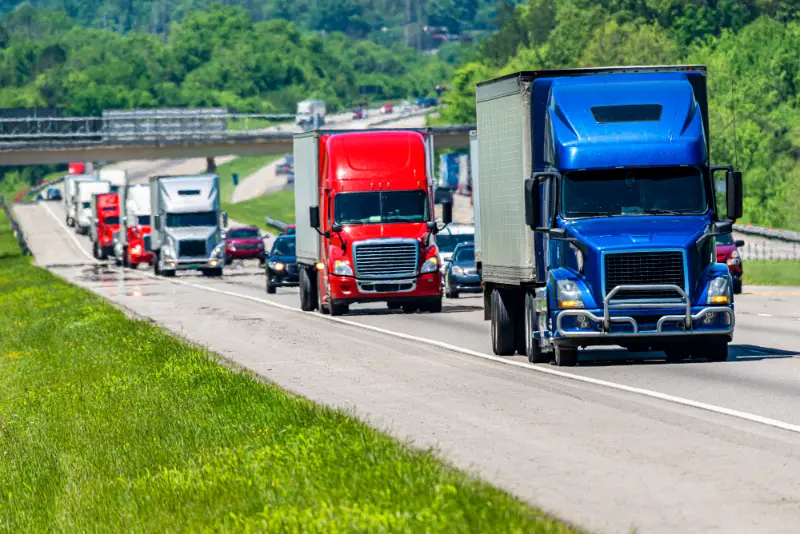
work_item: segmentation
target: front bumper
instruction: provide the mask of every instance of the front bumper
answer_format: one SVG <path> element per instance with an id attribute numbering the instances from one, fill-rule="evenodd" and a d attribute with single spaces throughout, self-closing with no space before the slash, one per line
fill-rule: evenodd
<path id="1" fill-rule="evenodd" d="M 479 293 L 483 290 L 481 278 L 479 275 L 466 275 L 462 276 L 453 276 L 450 280 L 450 287 L 454 290 L 460 293 Z"/>
<path id="2" fill-rule="evenodd" d="M 224 264 L 224 261 L 220 259 L 205 258 L 185 259 L 179 259 L 175 260 L 168 260 L 164 259 L 162 270 L 169 271 L 197 270 L 214 269 L 222 268 Z"/>
<path id="3" fill-rule="evenodd" d="M 154 260 L 154 254 L 151 252 L 144 252 L 146 253 L 134 254 L 129 254 L 129 262 L 133 264 L 141 264 L 145 263 L 152 264 Z"/>
<path id="4" fill-rule="evenodd" d="M 396 300 L 409 300 L 431 298 L 442 298 L 441 275 L 439 271 L 432 273 L 428 273 L 412 278 L 378 280 L 372 279 L 358 279 L 354 277 L 338 276 L 328 276 L 330 298 L 336 302 L 347 303 Z"/>
<path id="5" fill-rule="evenodd" d="M 570 339 L 605 338 L 656 338 L 667 337 L 724 336 L 731 337 L 735 326 L 735 313 L 732 305 L 716 306 L 693 306 L 687 294 L 677 286 L 618 286 L 607 295 L 602 309 L 573 309 L 558 311 L 556 319 L 556 338 Z M 680 297 L 673 299 L 651 299 L 615 300 L 614 296 L 621 290 L 643 291 L 667 288 L 672 290 Z M 581 328 L 581 318 L 585 319 Z"/>
<path id="6" fill-rule="evenodd" d="M 228 260 L 237 259 L 258 259 L 263 261 L 266 256 L 264 249 L 238 249 L 234 251 L 226 250 L 226 256 Z"/>
<path id="7" fill-rule="evenodd" d="M 281 271 L 275 271 L 268 267 L 266 270 L 266 276 L 270 279 L 270 285 L 291 287 L 299 285 L 299 270 L 296 269 L 292 270 L 285 269 Z"/>

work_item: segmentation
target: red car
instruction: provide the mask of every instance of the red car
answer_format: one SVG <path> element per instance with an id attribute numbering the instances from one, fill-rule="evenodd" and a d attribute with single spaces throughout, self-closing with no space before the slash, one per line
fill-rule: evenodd
<path id="1" fill-rule="evenodd" d="M 387 103 L 383 105 L 382 109 L 382 113 L 387 114 L 391 114 L 393 111 L 393 107 L 391 103 Z"/>
<path id="2" fill-rule="evenodd" d="M 733 280 L 733 287 L 735 295 L 741 293 L 742 289 L 742 278 L 743 274 L 742 259 L 738 247 L 743 247 L 745 243 L 742 239 L 734 241 L 731 234 L 716 236 L 716 254 L 718 263 L 726 263 Z"/>
<path id="3" fill-rule="evenodd" d="M 287 226 L 282 233 L 282 235 L 296 235 L 296 225 L 292 224 L 291 225 L 287 225 Z"/>
<path id="4" fill-rule="evenodd" d="M 258 259 L 260 265 L 264 266 L 266 255 L 263 239 L 258 228 L 254 227 L 240 227 L 230 229 L 226 237 L 226 264 L 230 264 L 235 259 Z"/>

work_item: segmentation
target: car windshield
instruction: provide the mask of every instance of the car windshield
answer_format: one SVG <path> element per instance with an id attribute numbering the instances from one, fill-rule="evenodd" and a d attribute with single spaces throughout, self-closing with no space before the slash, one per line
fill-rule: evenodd
<path id="1" fill-rule="evenodd" d="M 454 263 L 458 263 L 462 264 L 469 263 L 475 263 L 475 251 L 474 247 L 460 247 L 454 255 Z"/>
<path id="2" fill-rule="evenodd" d="M 258 229 L 250 229 L 238 228 L 236 229 L 231 229 L 228 234 L 228 238 L 249 238 L 258 239 L 260 236 Z"/>
<path id="3" fill-rule="evenodd" d="M 336 223 L 345 225 L 414 222 L 424 222 L 428 220 L 428 202 L 426 192 L 419 190 L 395 191 L 344 193 L 337 194 L 334 198 L 334 214 Z"/>
<path id="4" fill-rule="evenodd" d="M 272 247 L 271 256 L 295 256 L 295 248 L 296 244 L 295 239 L 277 239 Z"/>
<path id="5" fill-rule="evenodd" d="M 436 236 L 436 243 L 441 253 L 452 253 L 458 244 L 464 242 L 474 241 L 474 234 L 455 234 L 441 233 Z"/>
<path id="6" fill-rule="evenodd" d="M 716 243 L 719 245 L 732 245 L 733 243 L 732 235 L 730 234 L 725 234 L 717 236 L 716 237 Z"/>
<path id="7" fill-rule="evenodd" d="M 150 216 L 148 215 L 141 215 L 137 216 L 135 220 L 136 220 L 138 225 L 150 225 Z"/>
<path id="8" fill-rule="evenodd" d="M 285 229 L 285 235 L 296 235 L 296 228 L 294 227 L 290 227 Z"/>
<path id="9" fill-rule="evenodd" d="M 108 216 L 110 217 L 106 217 L 104 223 L 107 225 L 117 225 L 121 222 L 118 216 Z"/>
<path id="10" fill-rule="evenodd" d="M 696 169 L 688 167 L 674 168 L 580 171 L 570 173 L 563 176 L 561 186 L 561 215 L 567 218 L 601 216 L 672 215 L 704 214 L 708 207 L 702 174 Z"/>
<path id="11" fill-rule="evenodd" d="M 166 216 L 166 225 L 169 227 L 215 227 L 218 221 L 216 212 L 194 212 L 192 213 L 168 213 Z"/>

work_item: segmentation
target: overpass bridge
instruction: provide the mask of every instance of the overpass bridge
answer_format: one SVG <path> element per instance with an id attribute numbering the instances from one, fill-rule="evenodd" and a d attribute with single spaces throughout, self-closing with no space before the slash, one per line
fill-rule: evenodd
<path id="1" fill-rule="evenodd" d="M 0 118 L 0 165 L 24 165 L 65 163 L 73 161 L 110 161 L 210 157 L 230 155 L 243 156 L 276 155 L 291 152 L 293 135 L 302 130 L 294 124 L 294 115 L 211 113 L 206 110 L 188 110 L 184 113 L 150 114 L 145 116 L 99 117 L 19 118 Z M 332 116 L 323 128 L 350 130 L 381 127 L 393 122 L 414 118 L 421 124 L 425 116 L 420 112 L 404 115 L 373 116 L 370 120 L 353 121 L 349 113 Z M 469 146 L 469 131 L 474 129 L 474 125 L 428 127 L 434 137 L 436 146 L 443 148 L 465 148 Z"/>

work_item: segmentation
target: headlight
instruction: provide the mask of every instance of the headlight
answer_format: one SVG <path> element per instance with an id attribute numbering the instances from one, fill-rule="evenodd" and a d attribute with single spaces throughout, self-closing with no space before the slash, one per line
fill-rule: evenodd
<path id="1" fill-rule="evenodd" d="M 730 291 L 729 280 L 727 276 L 720 276 L 711 280 L 708 291 L 707 300 L 707 304 L 728 304 L 730 300 Z"/>
<path id="2" fill-rule="evenodd" d="M 171 247 L 165 245 L 162 249 L 162 255 L 165 260 L 168 260 L 175 259 L 175 255 Z"/>
<path id="3" fill-rule="evenodd" d="M 224 243 L 220 243 L 214 248 L 212 252 L 211 257 L 217 257 L 217 258 L 221 257 L 224 253 L 225 249 L 224 247 L 225 247 Z"/>
<path id="4" fill-rule="evenodd" d="M 335 260 L 333 270 L 333 274 L 343 276 L 353 276 L 353 271 L 348 261 L 342 260 Z"/>
<path id="5" fill-rule="evenodd" d="M 277 261 L 273 262 L 269 262 L 269 266 L 271 270 L 277 271 L 281 271 L 285 269 L 285 264 L 281 262 Z"/>
<path id="6" fill-rule="evenodd" d="M 458 276 L 460 276 L 464 274 L 464 273 L 463 269 L 459 266 L 454 266 L 452 269 L 452 273 Z"/>
<path id="7" fill-rule="evenodd" d="M 739 254 L 738 250 L 734 250 L 730 255 L 729 259 L 727 261 L 727 265 L 732 266 L 739 265 L 741 262 L 740 254 Z"/>
<path id="8" fill-rule="evenodd" d="M 137 255 L 138 255 L 142 252 L 142 248 L 140 245 L 136 245 L 131 249 L 132 254 Z"/>
<path id="9" fill-rule="evenodd" d="M 571 280 L 557 280 L 557 293 L 558 303 L 560 308 L 583 308 L 584 306 L 581 290 L 575 282 Z"/>
<path id="10" fill-rule="evenodd" d="M 228 249 L 235 252 L 236 248 L 234 244 L 230 244 L 229 246 L 228 244 Z"/>
<path id="11" fill-rule="evenodd" d="M 436 272 L 439 267 L 438 257 L 431 257 L 423 263 L 422 268 L 421 266 L 420 272 L 423 274 Z"/>

